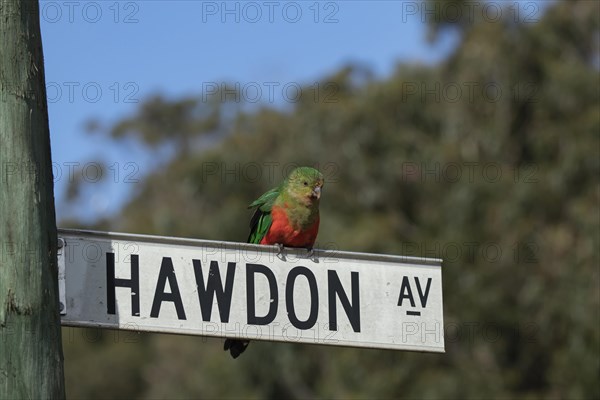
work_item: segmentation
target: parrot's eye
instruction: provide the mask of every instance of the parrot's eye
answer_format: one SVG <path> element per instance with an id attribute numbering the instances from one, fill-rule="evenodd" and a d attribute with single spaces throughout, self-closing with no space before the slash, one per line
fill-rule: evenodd
<path id="1" fill-rule="evenodd" d="M 304 181 L 303 184 L 304 186 L 308 186 L 308 182 L 306 181 Z"/>

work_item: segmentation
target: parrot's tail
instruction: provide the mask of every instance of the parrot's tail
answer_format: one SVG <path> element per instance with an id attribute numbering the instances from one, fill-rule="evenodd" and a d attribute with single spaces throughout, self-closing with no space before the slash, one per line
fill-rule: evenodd
<path id="1" fill-rule="evenodd" d="M 224 348 L 225 351 L 229 350 L 232 357 L 235 359 L 241 354 L 245 351 L 249 344 L 249 341 L 247 340 L 225 339 Z"/>

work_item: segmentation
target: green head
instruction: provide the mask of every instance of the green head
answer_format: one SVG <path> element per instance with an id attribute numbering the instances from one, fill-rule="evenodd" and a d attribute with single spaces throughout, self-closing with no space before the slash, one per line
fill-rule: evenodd
<path id="1" fill-rule="evenodd" d="M 286 195 L 305 204 L 318 204 L 324 182 L 323 175 L 316 169 L 308 167 L 298 167 L 292 171 L 286 179 L 283 184 Z"/>

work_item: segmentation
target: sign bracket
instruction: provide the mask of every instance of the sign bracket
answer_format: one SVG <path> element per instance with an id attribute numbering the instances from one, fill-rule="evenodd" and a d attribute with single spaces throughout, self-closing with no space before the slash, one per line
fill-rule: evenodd
<path id="1" fill-rule="evenodd" d="M 66 242 L 63 237 L 59 237 L 57 246 L 58 278 L 59 302 L 59 307 L 60 315 L 67 315 L 66 300 L 66 292 L 65 288 L 66 282 L 66 260 L 65 262 L 66 254 Z"/>

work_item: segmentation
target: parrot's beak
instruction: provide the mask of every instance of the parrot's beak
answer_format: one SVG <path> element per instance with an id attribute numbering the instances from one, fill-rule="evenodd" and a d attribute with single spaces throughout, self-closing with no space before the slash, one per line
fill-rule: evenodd
<path id="1" fill-rule="evenodd" d="M 321 188 L 322 187 L 318 186 L 314 188 L 311 194 L 311 198 L 312 197 L 316 199 L 320 199 L 321 192 Z"/>

